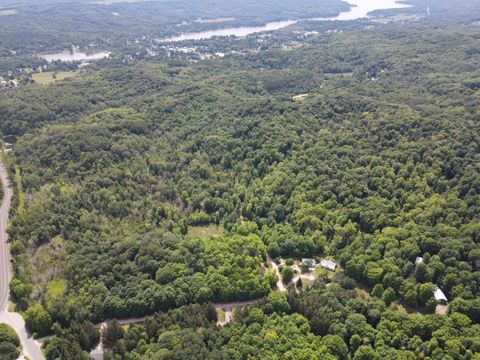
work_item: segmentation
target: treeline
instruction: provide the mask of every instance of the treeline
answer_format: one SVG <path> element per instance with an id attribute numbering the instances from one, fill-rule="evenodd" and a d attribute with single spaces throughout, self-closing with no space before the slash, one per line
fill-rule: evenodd
<path id="1" fill-rule="evenodd" d="M 292 291 L 287 294 L 272 293 L 256 306 L 235 310 L 235 321 L 224 327 L 215 327 L 216 314 L 212 304 L 188 306 L 157 315 L 143 324 L 130 325 L 127 331 L 116 330 L 118 325 L 111 323 L 111 331 L 104 336 L 112 340 L 105 355 L 106 359 L 239 359 L 251 358 L 260 359 L 270 358 L 305 359 L 319 358 L 326 359 L 418 359 L 474 359 L 480 350 L 480 340 L 478 336 L 478 325 L 473 325 L 467 316 L 454 312 L 449 315 L 409 315 L 396 313 L 388 309 L 384 301 L 376 298 L 360 299 L 355 292 L 344 287 L 351 283 L 346 279 L 338 279 L 327 286 L 321 281 L 309 290 L 298 293 Z M 65 360 L 75 358 L 65 356 Z"/>

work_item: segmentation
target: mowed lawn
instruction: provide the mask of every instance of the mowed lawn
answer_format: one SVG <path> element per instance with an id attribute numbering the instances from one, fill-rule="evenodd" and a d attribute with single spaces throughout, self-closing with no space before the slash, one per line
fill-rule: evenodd
<path id="1" fill-rule="evenodd" d="M 62 72 L 46 72 L 36 73 L 32 74 L 32 79 L 37 83 L 41 85 L 47 85 L 56 81 L 59 81 L 78 75 L 79 71 L 71 71 L 69 72 L 66 71 Z"/>

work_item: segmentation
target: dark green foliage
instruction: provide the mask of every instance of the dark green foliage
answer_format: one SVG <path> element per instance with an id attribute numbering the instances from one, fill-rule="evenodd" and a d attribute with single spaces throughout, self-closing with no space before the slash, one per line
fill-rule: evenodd
<path id="1" fill-rule="evenodd" d="M 314 355 L 323 359 L 379 359 L 383 356 L 389 358 L 415 359 L 419 349 L 428 358 L 441 358 L 448 355 L 454 358 L 466 358 L 479 351 L 478 325 L 473 325 L 467 316 L 456 313 L 449 316 L 435 315 L 402 315 L 386 309 L 382 301 L 376 300 L 362 300 L 355 297 L 354 292 L 343 288 L 335 283 L 326 288 L 321 282 L 314 287 L 299 294 L 289 293 L 290 311 L 304 312 L 304 317 L 298 314 L 280 314 L 270 311 L 273 302 L 283 298 L 283 294 L 271 295 L 267 301 L 261 301 L 258 307 L 252 307 L 239 311 L 236 320 L 232 324 L 218 328 L 211 322 L 203 322 L 209 311 L 206 305 L 185 307 L 161 314 L 144 324 L 131 325 L 125 336 L 124 342 L 114 347 L 110 356 L 125 358 L 162 358 L 170 356 L 180 359 L 244 359 L 249 357 L 260 358 L 310 359 Z M 333 314 L 330 326 L 322 337 L 312 335 L 311 328 L 321 314 Z"/>
<path id="2" fill-rule="evenodd" d="M 282 280 L 285 284 L 289 284 L 292 280 L 294 275 L 294 272 L 292 268 L 288 266 L 284 267 L 281 273 L 282 276 Z"/>
<path id="3" fill-rule="evenodd" d="M 75 342 L 71 342 L 66 339 L 62 337 L 55 337 L 46 345 L 45 352 L 45 356 L 47 360 L 56 360 L 60 359 L 64 360 L 86 360 L 90 358 L 88 353 L 82 351 L 79 345 Z"/>
<path id="4" fill-rule="evenodd" d="M 37 336 L 45 336 L 50 334 L 52 330 L 52 320 L 50 315 L 44 308 L 41 304 L 37 304 L 28 308 L 24 315 L 25 321 L 27 327 L 31 332 Z"/>
<path id="5" fill-rule="evenodd" d="M 124 331 L 120 324 L 116 320 L 113 320 L 105 322 L 106 326 L 102 333 L 102 342 L 106 349 L 110 349 L 119 342 L 119 340 L 123 339 L 125 335 Z"/>
<path id="6" fill-rule="evenodd" d="M 31 289 L 29 285 L 23 283 L 19 280 L 17 279 L 13 279 L 10 283 L 9 285 L 11 293 L 12 296 L 15 301 L 20 307 L 20 308 L 24 309 L 28 306 Z"/>
<path id="7" fill-rule="evenodd" d="M 0 358 L 7 360 L 16 360 L 20 354 L 19 349 L 20 344 L 20 340 L 18 336 L 13 329 L 8 326 L 4 324 L 0 324 Z"/>

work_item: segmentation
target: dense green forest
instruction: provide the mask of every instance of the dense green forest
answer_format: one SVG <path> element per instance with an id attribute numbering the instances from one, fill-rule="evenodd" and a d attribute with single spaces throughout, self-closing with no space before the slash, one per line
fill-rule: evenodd
<path id="1" fill-rule="evenodd" d="M 9 231 L 15 276 L 10 285 L 12 297 L 34 336 L 57 335 L 44 348 L 47 359 L 88 359 L 87 353 L 97 345 L 101 335 L 94 324 L 107 320 L 108 328 L 101 336 L 108 350 L 105 359 L 448 359 L 479 359 L 480 347 L 480 158 L 480 29 L 464 5 L 451 15 L 453 20 L 439 26 L 452 2 L 442 1 L 432 8 L 432 18 L 407 24 L 359 21 L 342 24 L 308 23 L 298 26 L 321 33 L 299 40 L 298 34 L 285 31 L 267 38 L 221 39 L 198 43 L 215 51 L 232 48 L 247 51 L 215 60 L 189 61 L 180 57 L 150 61 L 125 61 L 115 58 L 84 70 L 77 76 L 48 85 L 30 84 L 0 93 L 0 133 L 19 136 L 13 151 L 5 157 L 15 191 Z M 334 276 L 322 276 L 309 286 L 296 285 L 287 293 L 275 292 L 278 278 L 269 259 L 331 258 L 340 268 Z M 236 311 L 233 323 L 220 327 L 214 303 L 255 300 L 259 303 Z M 436 314 L 435 288 L 442 289 L 449 301 L 448 314 Z M 147 321 L 124 328 L 114 320 L 156 314 Z M 207 229 L 215 224 L 223 231 L 200 237 L 193 229 Z M 431 3 L 416 1 L 417 8 Z M 166 6 L 162 1 L 147 6 Z"/>
<path id="2" fill-rule="evenodd" d="M 215 325 L 216 315 L 212 304 L 186 306 L 157 315 L 143 324 L 131 325 L 126 331 L 114 322 L 110 322 L 108 332 L 104 335 L 111 349 L 106 354 L 105 359 L 247 359 L 342 359 L 372 360 L 377 359 L 477 359 L 480 348 L 478 333 L 480 325 L 474 325 L 466 315 L 454 313 L 448 315 L 412 315 L 400 314 L 387 309 L 385 301 L 377 298 L 360 299 L 353 290 L 349 289 L 348 280 L 327 285 L 319 281 L 313 288 L 299 294 L 294 291 L 284 294 L 274 292 L 256 306 L 237 311 L 235 321 L 232 325 L 220 328 Z M 54 359 L 53 354 L 62 355 L 62 359 L 82 358 L 81 352 L 69 346 L 71 337 L 68 333 L 62 333 L 46 347 L 47 359 Z"/>
<path id="3" fill-rule="evenodd" d="M 468 317 L 457 313 L 447 317 L 435 315 L 399 315 L 385 310 L 385 305 L 381 300 L 359 300 L 352 291 L 335 284 L 329 287 L 319 284 L 302 294 L 289 293 L 288 300 L 284 294 L 269 297 L 260 308 L 238 314 L 235 325 L 218 330 L 209 328 L 199 330 L 196 323 L 178 323 L 171 317 L 158 317 L 142 327 L 133 326 L 113 348 L 111 358 L 135 358 L 164 359 L 173 354 L 199 354 L 198 349 L 203 350 L 198 359 L 242 359 L 250 357 L 265 359 L 271 358 L 300 359 L 346 359 L 350 356 L 355 359 L 414 359 L 420 357 L 445 358 L 471 358 L 478 350 L 478 325 L 472 326 Z M 149 345 L 140 347 L 131 345 L 142 343 L 142 338 Z"/>

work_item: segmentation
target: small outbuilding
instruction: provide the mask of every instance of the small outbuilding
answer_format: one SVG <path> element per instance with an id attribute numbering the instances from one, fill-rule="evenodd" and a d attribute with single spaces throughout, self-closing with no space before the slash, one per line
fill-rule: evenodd
<path id="1" fill-rule="evenodd" d="M 327 259 L 323 259 L 320 264 L 321 267 L 328 270 L 333 271 L 336 269 L 337 265 L 336 263 L 332 261 Z"/>
<path id="2" fill-rule="evenodd" d="M 445 295 L 441 289 L 437 287 L 435 291 L 434 292 L 434 296 L 438 304 L 442 305 L 446 305 L 448 304 L 448 300 Z"/>
<path id="3" fill-rule="evenodd" d="M 301 262 L 301 266 L 309 269 L 309 271 L 314 271 L 317 265 L 316 260 L 311 258 L 302 258 Z"/>

